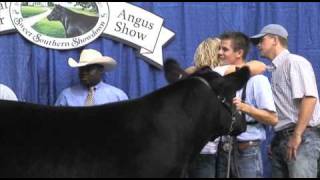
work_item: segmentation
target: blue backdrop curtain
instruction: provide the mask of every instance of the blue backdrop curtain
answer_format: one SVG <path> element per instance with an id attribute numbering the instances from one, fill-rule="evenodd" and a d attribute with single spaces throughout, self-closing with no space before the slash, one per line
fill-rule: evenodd
<path id="1" fill-rule="evenodd" d="M 171 57 L 176 58 L 184 68 L 191 65 L 196 47 L 203 40 L 209 36 L 217 36 L 225 31 L 241 31 L 249 35 L 253 35 L 259 32 L 264 25 L 271 23 L 277 23 L 286 27 L 289 33 L 289 51 L 305 56 L 312 64 L 319 81 L 320 33 L 320 3 L 292 3 L 288 2 L 284 3 L 228 2 L 207 2 L 203 3 L 195 2 L 182 3 L 178 2 L 136 2 L 135 5 L 139 6 L 164 18 L 164 25 L 176 33 L 175 38 L 165 47 L 163 52 L 164 58 Z M 17 33 L 0 35 L 0 83 L 5 84 L 13 89 L 21 101 L 52 105 L 61 91 L 65 88 L 78 83 L 77 69 L 69 68 L 66 61 L 70 56 L 78 60 L 81 49 L 69 50 L 52 50 L 40 47 L 29 42 Z M 104 37 L 101 37 L 84 47 L 98 49 L 105 55 L 113 57 L 118 63 L 117 69 L 105 75 L 105 81 L 122 89 L 128 94 L 131 99 L 139 97 L 162 87 L 167 84 L 163 76 L 163 71 L 150 65 L 138 57 L 135 49 L 123 44 Z M 267 63 L 271 63 L 259 57 L 256 49 L 252 48 L 247 59 L 260 59 Z M 266 177 L 270 175 L 270 165 L 264 149 L 265 173 Z M 264 147 L 269 143 L 270 135 L 267 140 Z"/>

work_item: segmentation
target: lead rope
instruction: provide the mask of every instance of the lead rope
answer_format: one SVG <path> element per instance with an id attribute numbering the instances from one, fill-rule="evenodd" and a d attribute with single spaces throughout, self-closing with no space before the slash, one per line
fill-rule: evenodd
<path id="1" fill-rule="evenodd" d="M 218 96 L 217 96 L 219 100 L 220 100 L 222 104 L 227 105 L 225 106 L 230 107 L 230 110 L 232 118 L 231 125 L 230 125 L 228 134 L 226 138 L 227 138 L 227 143 L 223 145 L 222 149 L 223 148 L 226 152 L 225 148 L 227 148 L 228 152 L 227 170 L 227 173 L 226 178 L 230 178 L 231 161 L 231 156 L 233 140 L 230 134 L 233 130 L 233 124 L 234 124 L 236 120 L 235 115 L 236 111 L 234 105 L 229 106 L 229 105 L 226 104 L 226 99 L 224 97 Z M 227 145 L 227 147 L 224 146 Z M 221 138 L 222 140 L 222 137 Z"/>
<path id="2" fill-rule="evenodd" d="M 231 156 L 233 145 L 233 139 L 230 135 L 231 131 L 232 133 L 233 127 L 233 123 L 234 123 L 236 119 L 235 118 L 235 113 L 236 111 L 233 105 L 232 108 L 233 106 L 232 113 L 232 121 L 229 131 L 229 136 L 228 134 L 227 139 L 229 142 L 229 146 L 230 146 L 228 150 L 228 156 L 227 173 L 227 177 L 225 178 L 230 178 L 231 161 Z M 246 83 L 242 91 L 242 93 L 241 99 L 244 103 L 245 102 L 246 96 L 246 88 L 247 84 Z M 242 114 L 243 118 L 244 120 L 245 118 L 245 114 L 243 112 L 239 112 Z"/>
<path id="3" fill-rule="evenodd" d="M 233 139 L 230 135 L 233 130 L 233 125 L 236 119 L 235 116 L 235 111 L 236 113 L 235 107 L 236 106 L 232 105 L 232 110 L 231 108 L 232 114 L 232 120 L 231 125 L 229 129 L 229 134 L 228 132 L 229 136 L 228 134 L 227 139 L 229 145 L 228 152 L 228 158 L 227 169 L 227 173 L 226 178 L 230 178 L 231 162 L 231 156 L 233 145 Z M 246 83 L 242 91 L 241 101 L 245 101 L 246 97 L 246 88 L 247 84 Z M 245 120 L 245 114 L 242 112 L 240 112 L 242 115 Z"/>
<path id="4" fill-rule="evenodd" d="M 228 150 L 228 156 L 227 167 L 227 171 L 226 178 L 230 178 L 231 164 L 231 156 L 233 145 L 233 139 L 230 134 L 233 130 L 233 124 L 234 124 L 236 120 L 235 116 L 235 112 L 233 108 L 232 115 L 232 119 L 227 138 L 227 142 L 228 142 L 227 144 L 229 145 Z M 234 109 L 234 106 L 233 107 Z"/>
<path id="5" fill-rule="evenodd" d="M 228 156 L 227 169 L 227 173 L 226 178 L 230 178 L 231 163 L 231 156 L 232 148 L 233 140 L 229 134 L 228 136 L 229 145 Z"/>

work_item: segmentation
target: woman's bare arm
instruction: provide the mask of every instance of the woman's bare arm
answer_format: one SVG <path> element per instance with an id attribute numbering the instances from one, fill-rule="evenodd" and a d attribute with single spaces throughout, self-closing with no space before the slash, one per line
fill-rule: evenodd
<path id="1" fill-rule="evenodd" d="M 255 60 L 248 62 L 245 64 L 241 66 L 230 65 L 225 72 L 224 76 L 225 75 L 226 75 L 236 71 L 236 67 L 248 66 L 249 67 L 251 76 L 258 75 L 258 74 L 262 74 L 264 73 L 266 69 L 266 65 L 262 62 Z"/>

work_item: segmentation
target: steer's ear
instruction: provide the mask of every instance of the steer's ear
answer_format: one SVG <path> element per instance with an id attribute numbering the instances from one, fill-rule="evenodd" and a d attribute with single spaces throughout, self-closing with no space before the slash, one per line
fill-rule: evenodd
<path id="1" fill-rule="evenodd" d="M 248 67 L 246 66 L 243 67 L 235 72 L 224 76 L 224 88 L 226 88 L 232 90 L 238 90 L 242 88 L 246 84 L 250 77 L 250 71 Z"/>
<path id="2" fill-rule="evenodd" d="M 175 82 L 188 76 L 186 72 L 180 66 L 176 61 L 176 60 L 170 58 L 166 60 L 164 65 L 165 77 L 168 82 L 171 83 Z"/>

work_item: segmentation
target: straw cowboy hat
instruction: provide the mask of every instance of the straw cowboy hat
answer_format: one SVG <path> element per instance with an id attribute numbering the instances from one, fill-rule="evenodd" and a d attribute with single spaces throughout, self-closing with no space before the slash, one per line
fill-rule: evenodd
<path id="1" fill-rule="evenodd" d="M 104 69 L 105 71 L 109 71 L 115 68 L 117 64 L 117 63 L 113 58 L 106 56 L 102 56 L 102 55 L 99 51 L 92 49 L 84 49 L 81 53 L 79 62 L 76 62 L 73 58 L 69 58 L 68 61 L 69 66 L 74 68 L 79 67 L 81 67 L 93 64 L 100 64 L 104 66 Z"/>

